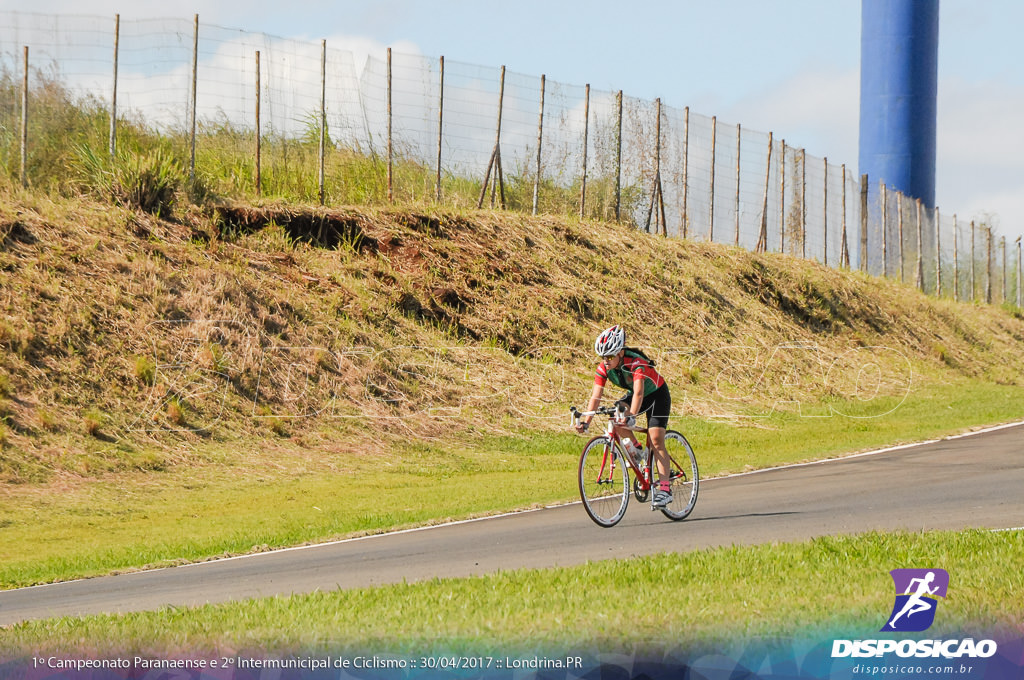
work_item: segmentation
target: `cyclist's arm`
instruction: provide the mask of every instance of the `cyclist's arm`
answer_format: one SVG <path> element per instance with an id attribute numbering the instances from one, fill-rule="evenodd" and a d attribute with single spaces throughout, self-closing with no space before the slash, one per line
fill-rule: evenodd
<path id="1" fill-rule="evenodd" d="M 588 411 L 594 411 L 600 403 L 604 388 L 603 385 L 595 384 L 593 387 L 590 399 L 585 410 Z M 585 423 L 589 424 L 593 418 L 593 416 L 587 416 L 584 420 Z"/>
<path id="2" fill-rule="evenodd" d="M 635 416 L 639 414 L 644 397 L 645 378 L 642 371 L 637 371 L 634 375 L 632 401 L 628 415 Z"/>

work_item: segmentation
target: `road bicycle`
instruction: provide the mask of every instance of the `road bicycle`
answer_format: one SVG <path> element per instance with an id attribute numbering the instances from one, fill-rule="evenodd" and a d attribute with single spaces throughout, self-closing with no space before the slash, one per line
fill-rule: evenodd
<path id="1" fill-rule="evenodd" d="M 572 426 L 578 425 L 581 417 L 609 416 L 608 424 L 604 434 L 594 437 L 585 445 L 579 460 L 578 475 L 580 493 L 584 508 L 593 521 L 603 527 L 614 527 L 625 515 L 631 494 L 642 504 L 650 498 L 653 480 L 657 475 L 654 450 L 649 446 L 648 428 L 626 427 L 621 423 L 622 412 L 620 407 L 601 407 L 593 411 L 582 412 L 572 406 Z M 660 509 L 665 516 L 676 521 L 684 519 L 692 512 L 698 498 L 699 478 L 698 466 L 692 447 L 681 433 L 670 429 L 665 436 L 673 500 L 669 505 Z M 636 461 L 628 454 L 622 441 L 616 431 L 616 425 L 644 435 L 643 457 Z"/>

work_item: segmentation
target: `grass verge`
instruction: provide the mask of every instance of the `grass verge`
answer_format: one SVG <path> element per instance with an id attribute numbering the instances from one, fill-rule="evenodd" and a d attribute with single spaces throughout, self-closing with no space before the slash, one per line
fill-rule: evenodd
<path id="1" fill-rule="evenodd" d="M 573 435 L 541 432 L 521 436 L 465 438 L 456 445 L 443 441 L 412 443 L 397 455 L 342 458 L 335 468 L 293 466 L 295 451 L 262 450 L 254 454 L 224 449 L 206 451 L 207 465 L 120 475 L 88 483 L 25 488 L 8 487 L 0 501 L 0 584 L 7 588 L 258 551 L 561 502 L 576 499 L 576 458 L 584 440 Z M 687 417 L 672 421 L 694 443 L 704 478 L 953 434 L 981 425 L 1024 419 L 1022 388 L 962 379 L 950 384 L 921 384 L 894 411 L 875 418 L 805 417 L 781 411 L 742 423 Z M 308 455 L 330 460 L 329 452 L 319 451 Z M 856 404 L 834 404 L 848 414 Z M 380 501 L 400 496 L 402 503 Z"/>
<path id="2" fill-rule="evenodd" d="M 11 654 L 74 649 L 96 655 L 132 652 L 203 654 L 257 650 L 261 653 L 355 650 L 411 654 L 449 650 L 471 654 L 505 654 L 514 649 L 597 649 L 606 652 L 651 648 L 693 649 L 716 641 L 788 636 L 853 637 L 876 635 L 892 606 L 891 569 L 909 567 L 942 568 L 952 575 L 949 593 L 929 634 L 939 637 L 999 629 L 1015 635 L 1024 632 L 1024 622 L 1019 605 L 1024 593 L 1024 531 L 896 533 L 820 538 L 801 543 L 725 548 L 624 560 L 596 562 L 570 568 L 513 571 L 466 579 L 437 579 L 422 583 L 264 599 L 192 609 L 171 608 L 139 614 L 60 619 L 19 624 L 4 630 L 5 647 Z"/>

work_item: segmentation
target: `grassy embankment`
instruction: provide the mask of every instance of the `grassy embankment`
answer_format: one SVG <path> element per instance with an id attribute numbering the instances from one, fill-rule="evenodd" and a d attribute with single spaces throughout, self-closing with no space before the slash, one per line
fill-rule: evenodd
<path id="1" fill-rule="evenodd" d="M 288 205 L 235 205 L 211 198 L 235 170 L 184 191 L 172 143 L 114 164 L 55 143 L 38 163 L 71 167 L 67 186 L 27 192 L 3 186 L 0 208 L 0 585 L 11 587 L 333 538 L 572 499 L 578 438 L 565 433 L 566 408 L 588 394 L 593 364 L 589 351 L 594 334 L 611 323 L 626 322 L 633 342 L 654 355 L 674 388 L 677 427 L 692 437 L 706 476 L 834 455 L 1023 418 L 1024 326 L 1020 310 L 932 300 L 905 286 L 775 255 L 759 255 L 705 243 L 666 241 L 603 222 L 450 209 L 309 209 Z M 101 115 L 78 140 L 102 149 Z"/>
<path id="2" fill-rule="evenodd" d="M 407 211 L 267 211 L 251 208 L 194 209 L 174 222 L 86 201 L 67 202 L 13 195 L 4 203 L 2 412 L 3 544 L 0 573 L 8 587 L 325 539 L 572 499 L 575 457 L 582 440 L 565 433 L 565 409 L 589 393 L 592 335 L 611 322 L 626 321 L 634 342 L 653 352 L 675 389 L 678 426 L 692 436 L 706 476 L 862 450 L 1021 418 L 1022 321 L 1018 311 L 929 299 L 903 286 L 774 255 L 757 255 L 721 246 L 662 240 L 613 225 L 485 212 L 420 214 Z M 625 286 L 638 261 L 646 263 L 644 279 Z"/>

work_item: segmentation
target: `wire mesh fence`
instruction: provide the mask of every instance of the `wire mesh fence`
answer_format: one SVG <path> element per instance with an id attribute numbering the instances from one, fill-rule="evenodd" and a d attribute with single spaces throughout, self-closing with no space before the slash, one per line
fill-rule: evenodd
<path id="1" fill-rule="evenodd" d="M 1021 241 L 1008 242 L 989 227 L 933 209 L 772 135 L 653 101 L 479 65 L 393 52 L 360 56 L 319 41 L 295 41 L 184 20 L 150 20 L 2 12 L 0 34 L 0 163 L 10 180 L 45 188 L 63 187 L 86 158 L 144 153 L 156 147 L 173 156 L 210 190 L 237 198 L 267 197 L 327 204 L 428 204 L 454 208 L 487 207 L 625 221 L 639 229 L 672 237 L 707 240 L 752 250 L 778 252 L 902 280 L 929 293 L 964 300 L 1021 304 Z"/>

